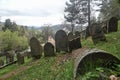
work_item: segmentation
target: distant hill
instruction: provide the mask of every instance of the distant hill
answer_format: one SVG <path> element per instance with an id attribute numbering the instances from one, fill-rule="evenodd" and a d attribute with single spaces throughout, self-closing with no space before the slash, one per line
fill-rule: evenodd
<path id="1" fill-rule="evenodd" d="M 72 31 L 71 26 L 70 24 L 58 24 L 56 25 L 52 25 L 51 27 L 54 33 L 55 33 L 59 30 L 63 30 L 67 32 L 67 33 L 71 31 Z M 29 29 L 35 28 L 33 29 L 37 31 L 41 31 L 47 26 L 36 27 L 38 26 L 28 26 Z M 74 31 L 80 31 L 81 29 L 82 28 L 78 26 L 78 27 L 73 28 L 76 30 Z M 82 29 L 86 29 L 85 25 Z"/>

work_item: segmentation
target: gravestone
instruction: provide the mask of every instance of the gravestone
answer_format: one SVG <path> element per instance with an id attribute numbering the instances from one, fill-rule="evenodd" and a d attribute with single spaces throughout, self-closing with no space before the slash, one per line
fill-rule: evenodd
<path id="1" fill-rule="evenodd" d="M 54 47 L 51 43 L 47 42 L 44 47 L 44 56 L 47 57 L 55 56 L 54 49 Z"/>
<path id="2" fill-rule="evenodd" d="M 68 52 L 68 37 L 66 33 L 64 32 L 66 31 L 60 30 L 58 31 L 57 31 L 55 35 L 55 39 L 56 51 L 57 52 L 63 51 Z"/>
<path id="3" fill-rule="evenodd" d="M 1 58 L 0 60 L 0 66 L 3 66 L 4 64 L 4 62 Z"/>
<path id="4" fill-rule="evenodd" d="M 108 30 L 108 32 L 114 32 L 118 31 L 118 19 L 116 17 L 112 17 L 109 21 Z"/>
<path id="5" fill-rule="evenodd" d="M 78 49 L 82 47 L 81 44 L 81 42 L 80 37 L 76 37 L 78 38 L 75 38 L 75 49 Z"/>
<path id="6" fill-rule="evenodd" d="M 24 64 L 24 54 L 20 53 L 17 53 L 17 60 L 18 64 Z"/>
<path id="7" fill-rule="evenodd" d="M 14 53 L 15 55 L 14 51 L 8 51 L 5 53 L 6 57 L 6 64 L 8 64 L 12 62 L 14 62 Z"/>
<path id="8" fill-rule="evenodd" d="M 31 56 L 35 59 L 39 59 L 42 55 L 42 47 L 39 42 L 35 37 L 32 37 L 30 40 L 30 44 L 31 52 Z"/>
<path id="9" fill-rule="evenodd" d="M 102 30 L 102 29 L 99 24 L 95 23 L 91 26 L 93 26 L 92 29 L 92 39 L 94 44 L 98 43 L 100 41 L 106 41 L 106 38 Z"/>
<path id="10" fill-rule="evenodd" d="M 69 40 L 69 52 L 72 52 L 72 50 L 78 49 L 82 47 L 80 39 L 80 37 L 76 37 L 78 38 L 75 38 L 71 40 Z"/>

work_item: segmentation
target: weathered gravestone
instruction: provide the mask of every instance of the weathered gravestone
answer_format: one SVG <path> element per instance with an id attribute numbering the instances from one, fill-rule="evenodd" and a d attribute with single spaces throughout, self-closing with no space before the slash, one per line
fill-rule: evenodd
<path id="1" fill-rule="evenodd" d="M 47 57 L 55 56 L 54 49 L 54 47 L 51 43 L 47 42 L 44 47 L 44 56 Z"/>
<path id="2" fill-rule="evenodd" d="M 81 48 L 82 46 L 81 45 L 80 38 L 80 34 L 77 30 L 75 33 L 75 36 L 71 31 L 68 35 L 68 39 L 69 47 L 69 52 L 70 52 L 75 49 Z"/>
<path id="3" fill-rule="evenodd" d="M 112 17 L 109 21 L 108 30 L 108 32 L 114 32 L 118 31 L 118 19 L 116 17 Z"/>
<path id="4" fill-rule="evenodd" d="M 24 54 L 20 53 L 17 53 L 17 60 L 18 64 L 24 64 Z"/>
<path id="5" fill-rule="evenodd" d="M 42 47 L 39 42 L 35 37 L 32 37 L 30 40 L 30 44 L 31 52 L 31 56 L 35 59 L 39 59 L 42 55 Z"/>
<path id="6" fill-rule="evenodd" d="M 61 30 L 60 30 L 58 31 L 57 31 L 55 35 L 55 39 L 56 51 L 57 52 L 63 51 L 68 52 L 68 37 L 65 31 Z"/>
<path id="7" fill-rule="evenodd" d="M 4 64 L 4 62 L 1 58 L 0 60 L 0 66 L 3 66 Z"/>
<path id="8" fill-rule="evenodd" d="M 14 62 L 14 53 L 15 55 L 14 51 L 8 51 L 5 53 L 6 57 L 6 64 L 8 64 L 12 62 Z"/>
<path id="9" fill-rule="evenodd" d="M 100 41 L 106 41 L 106 38 L 102 30 L 102 29 L 99 24 L 96 23 L 92 25 L 92 39 L 94 43 L 95 44 L 99 42 Z"/>

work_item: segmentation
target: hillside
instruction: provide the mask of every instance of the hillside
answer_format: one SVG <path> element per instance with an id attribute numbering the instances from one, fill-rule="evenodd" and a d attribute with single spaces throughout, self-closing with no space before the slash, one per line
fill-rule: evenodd
<path id="1" fill-rule="evenodd" d="M 0 76 L 5 77 L 4 75 L 8 73 L 13 71 L 12 76 L 11 74 L 9 78 L 6 79 L 11 80 L 73 80 L 73 70 L 74 60 L 73 58 L 74 54 L 69 54 L 57 53 L 57 56 L 53 57 L 50 57 L 46 58 L 42 57 L 40 60 L 34 61 L 33 62 L 30 58 L 28 61 L 27 60 L 25 64 L 20 66 L 16 64 L 10 66 L 5 68 L 0 71 Z M 119 37 L 120 33 L 120 25 L 119 26 L 119 30 L 118 32 L 114 32 L 112 33 L 106 34 L 107 42 L 102 42 L 96 45 L 93 45 L 93 43 L 91 39 L 91 37 L 90 37 L 86 40 L 82 39 L 81 41 L 82 43 L 83 49 L 86 48 L 97 48 L 103 50 L 104 50 L 111 53 L 115 56 L 120 59 L 120 35 Z M 16 74 L 15 71 L 16 70 L 18 69 L 18 71 L 20 67 L 23 67 L 24 69 L 23 71 Z M 120 24 L 120 22 L 118 23 Z"/>

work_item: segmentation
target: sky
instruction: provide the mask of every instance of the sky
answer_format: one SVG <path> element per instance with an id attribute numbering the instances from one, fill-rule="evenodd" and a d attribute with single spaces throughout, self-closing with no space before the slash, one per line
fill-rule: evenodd
<path id="1" fill-rule="evenodd" d="M 9 18 L 13 21 L 20 25 L 35 26 L 41 26 L 47 24 L 55 25 L 58 24 L 62 23 L 64 20 L 64 14 L 65 2 L 68 0 L 0 0 L 0 20 L 2 21 L 6 21 L 4 20 Z"/>

